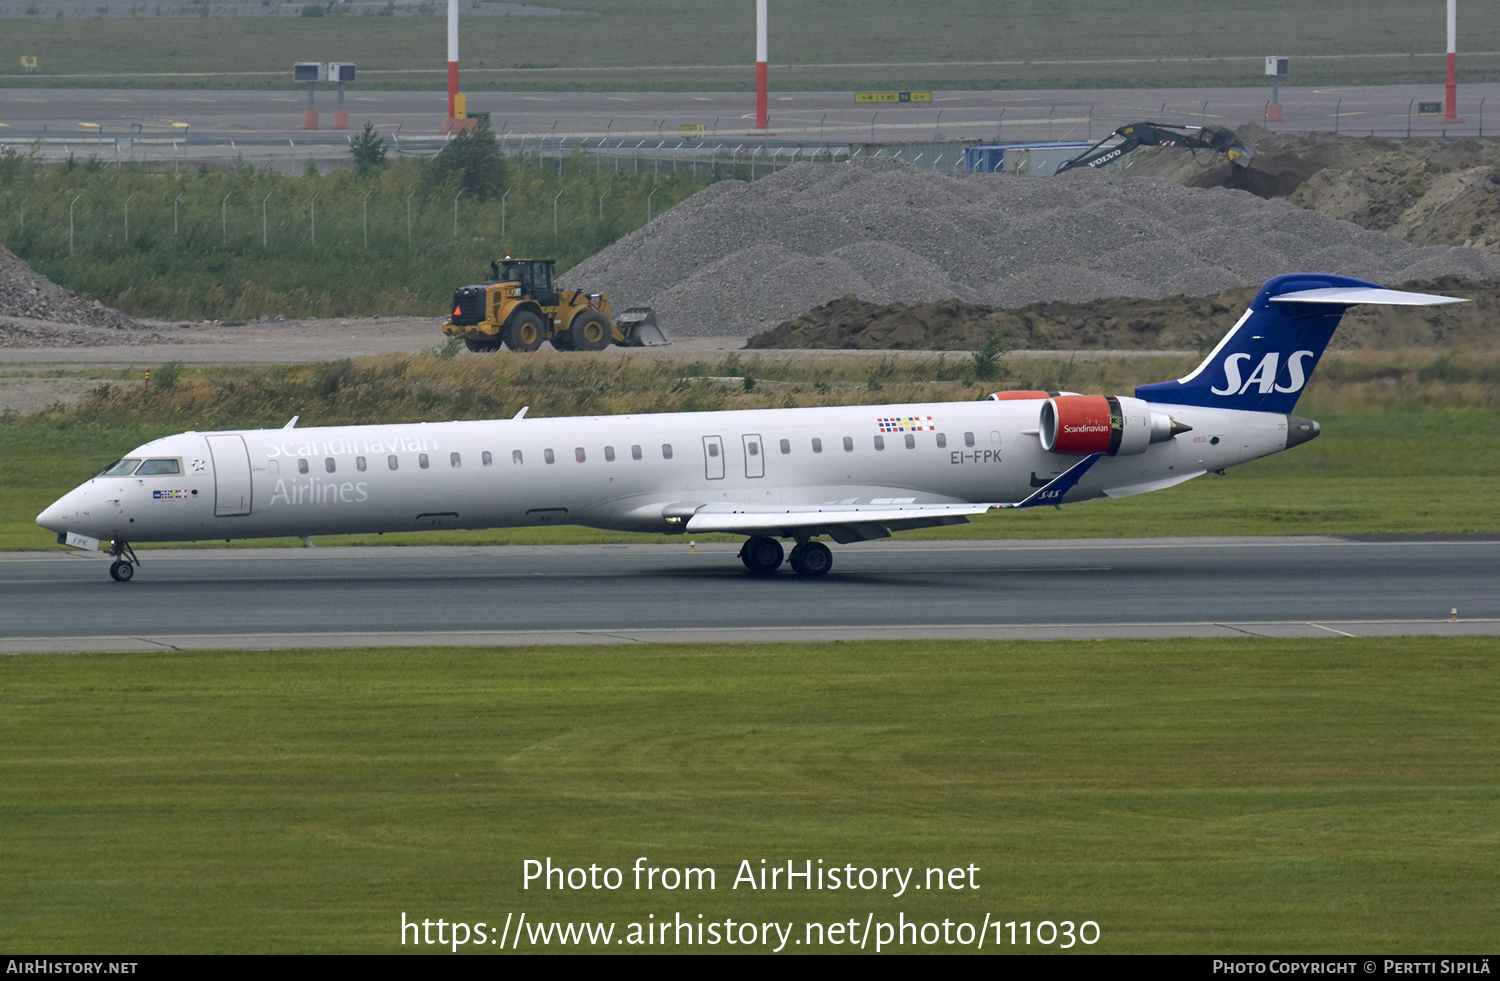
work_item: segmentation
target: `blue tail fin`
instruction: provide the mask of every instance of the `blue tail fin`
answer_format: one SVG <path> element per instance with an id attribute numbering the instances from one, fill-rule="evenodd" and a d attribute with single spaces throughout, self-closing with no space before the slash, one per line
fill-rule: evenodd
<path id="1" fill-rule="evenodd" d="M 1240 320 L 1193 372 L 1177 380 L 1138 386 L 1135 397 L 1151 402 L 1196 405 L 1280 413 L 1290 413 L 1348 306 L 1358 302 L 1382 302 L 1371 295 L 1414 296 L 1385 290 L 1377 284 L 1337 275 L 1291 274 L 1278 276 L 1266 282 Z M 1294 302 L 1276 302 L 1287 294 L 1300 294 Z"/>

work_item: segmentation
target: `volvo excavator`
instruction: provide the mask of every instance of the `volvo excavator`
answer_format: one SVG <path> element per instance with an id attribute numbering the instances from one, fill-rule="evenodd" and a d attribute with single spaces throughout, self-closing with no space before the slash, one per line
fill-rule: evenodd
<path id="1" fill-rule="evenodd" d="M 1081 167 L 1098 168 L 1120 159 L 1142 146 L 1176 146 L 1222 153 L 1235 167 L 1248 168 L 1254 153 L 1253 148 L 1243 143 L 1232 130 L 1217 126 L 1197 127 L 1145 122 L 1137 122 L 1122 126 L 1087 150 L 1061 164 L 1056 173 Z"/>

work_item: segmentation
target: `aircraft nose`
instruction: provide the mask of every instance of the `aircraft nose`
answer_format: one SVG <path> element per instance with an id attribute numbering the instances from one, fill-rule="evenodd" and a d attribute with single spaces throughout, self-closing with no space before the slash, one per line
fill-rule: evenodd
<path id="1" fill-rule="evenodd" d="M 63 532 L 67 530 L 68 519 L 73 516 L 75 510 L 68 499 L 73 495 L 69 494 L 59 499 L 38 515 L 36 520 L 39 526 L 50 531 Z"/>

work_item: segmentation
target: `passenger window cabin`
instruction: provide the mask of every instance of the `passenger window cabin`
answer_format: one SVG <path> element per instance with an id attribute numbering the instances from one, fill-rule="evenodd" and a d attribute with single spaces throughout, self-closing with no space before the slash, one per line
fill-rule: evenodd
<path id="1" fill-rule="evenodd" d="M 812 438 L 811 443 L 812 453 L 819 454 L 823 452 L 822 442 L 820 438 Z"/>
<path id="2" fill-rule="evenodd" d="M 577 463 L 584 463 L 586 459 L 585 449 L 582 447 L 575 447 L 575 458 Z"/>
<path id="3" fill-rule="evenodd" d="M 673 458 L 673 452 L 671 444 L 662 444 L 662 454 L 664 459 L 669 460 Z"/>
<path id="4" fill-rule="evenodd" d="M 303 475 L 310 473 L 308 460 L 299 458 L 298 461 L 298 473 Z"/>
<path id="5" fill-rule="evenodd" d="M 418 454 L 418 460 L 419 468 L 424 470 L 429 468 L 430 464 L 429 456 L 424 453 Z"/>
<path id="6" fill-rule="evenodd" d="M 359 456 L 355 459 L 356 470 L 360 472 L 365 472 L 367 469 L 367 462 L 365 456 Z"/>
<path id="7" fill-rule="evenodd" d="M 606 446 L 604 449 L 604 457 L 606 462 L 614 462 L 616 457 L 615 452 L 615 448 L 612 446 Z"/>
<path id="8" fill-rule="evenodd" d="M 450 466 L 453 468 L 457 468 L 461 467 L 461 456 L 459 452 L 450 452 Z"/>
<path id="9" fill-rule="evenodd" d="M 549 465 L 555 463 L 555 455 L 553 449 L 547 447 L 543 453 L 544 463 Z"/>
<path id="10" fill-rule="evenodd" d="M 336 463 L 333 457 L 325 458 L 325 472 L 332 473 L 336 472 Z"/>
<path id="11" fill-rule="evenodd" d="M 787 455 L 791 453 L 790 441 L 787 439 L 781 439 L 779 442 L 780 451 L 783 455 Z"/>
<path id="12" fill-rule="evenodd" d="M 847 452 L 853 452 L 854 446 L 852 437 L 846 435 L 842 440 L 844 450 Z"/>
<path id="13" fill-rule="evenodd" d="M 397 455 L 390 455 L 388 458 L 388 466 L 391 471 L 395 471 L 399 469 L 399 461 Z"/>
<path id="14" fill-rule="evenodd" d="M 483 451 L 481 455 L 481 461 L 483 466 L 488 467 L 493 465 L 493 457 L 490 451 Z"/>
<path id="15" fill-rule="evenodd" d="M 943 433 L 936 433 L 936 444 L 939 449 L 946 448 L 946 435 Z"/>
<path id="16" fill-rule="evenodd" d="M 916 445 L 915 436 L 913 433 L 906 433 L 904 439 L 905 445 L 907 449 L 914 449 Z"/>
<path id="17" fill-rule="evenodd" d="M 883 451 L 885 448 L 885 443 L 883 435 L 875 435 L 873 438 L 873 444 L 876 451 Z"/>
<path id="18" fill-rule="evenodd" d="M 971 448 L 975 446 L 975 438 L 973 432 L 964 432 L 964 440 L 965 446 Z"/>
<path id="19" fill-rule="evenodd" d="M 523 462 L 523 452 L 518 449 L 513 451 L 512 456 L 513 465 L 521 465 Z"/>
<path id="20" fill-rule="evenodd" d="M 643 456 L 641 445 L 632 445 L 631 452 L 632 459 L 637 461 L 642 460 Z"/>

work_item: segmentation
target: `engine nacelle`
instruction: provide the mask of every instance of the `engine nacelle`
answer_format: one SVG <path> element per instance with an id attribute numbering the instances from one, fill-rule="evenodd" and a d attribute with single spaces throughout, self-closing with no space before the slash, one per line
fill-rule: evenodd
<path id="1" fill-rule="evenodd" d="M 990 394 L 986 399 L 997 401 L 1028 400 L 1039 400 L 1058 395 L 1062 393 L 1037 390 L 1010 390 Z"/>
<path id="2" fill-rule="evenodd" d="M 1173 420 L 1169 415 L 1152 409 L 1142 400 L 1130 397 L 1079 395 L 1060 395 L 1048 399 L 1040 410 L 1039 432 L 1043 448 L 1049 452 L 1078 456 L 1101 453 L 1111 456 L 1140 454 L 1151 444 L 1165 441 L 1192 428 Z"/>

